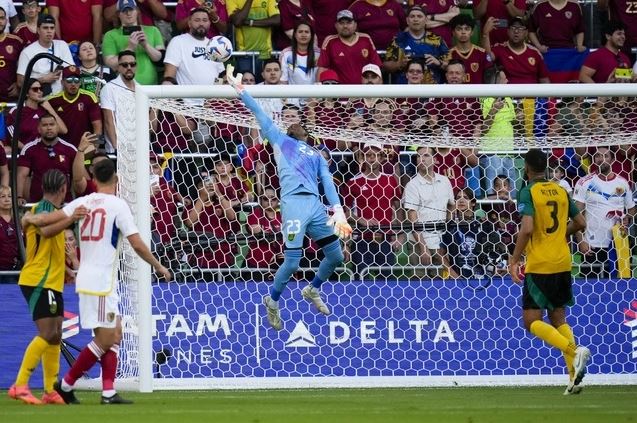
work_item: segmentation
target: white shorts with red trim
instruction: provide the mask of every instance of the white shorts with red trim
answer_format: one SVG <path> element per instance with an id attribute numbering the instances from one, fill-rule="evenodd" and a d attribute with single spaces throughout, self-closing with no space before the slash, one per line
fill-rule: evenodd
<path id="1" fill-rule="evenodd" d="M 119 298 L 116 292 L 114 291 L 106 296 L 99 296 L 79 293 L 79 303 L 80 321 L 82 329 L 109 328 L 115 328 L 117 323 L 117 318 L 120 314 L 118 308 Z"/>

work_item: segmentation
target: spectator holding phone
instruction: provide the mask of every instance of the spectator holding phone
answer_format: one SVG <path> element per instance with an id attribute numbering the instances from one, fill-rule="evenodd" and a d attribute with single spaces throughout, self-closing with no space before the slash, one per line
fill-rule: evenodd
<path id="1" fill-rule="evenodd" d="M 579 81 L 587 83 L 623 82 L 622 79 L 630 81 L 634 78 L 627 72 L 622 73 L 621 71 L 616 74 L 621 78 L 617 78 L 615 74 L 617 69 L 623 69 L 630 70 L 631 61 L 627 55 L 621 51 L 626 40 L 625 28 L 624 24 L 618 21 L 610 21 L 604 28 L 603 37 L 602 41 L 604 45 L 587 56 L 580 70 Z"/>
<path id="2" fill-rule="evenodd" d="M 121 27 L 110 30 L 104 36 L 102 48 L 105 64 L 115 71 L 118 71 L 118 55 L 121 51 L 129 50 L 135 53 L 137 63 L 135 80 L 143 85 L 154 85 L 158 83 L 158 77 L 155 65 L 161 63 L 165 47 L 160 31 L 154 26 L 138 25 L 138 10 L 136 0 L 118 0 L 117 7 Z"/>

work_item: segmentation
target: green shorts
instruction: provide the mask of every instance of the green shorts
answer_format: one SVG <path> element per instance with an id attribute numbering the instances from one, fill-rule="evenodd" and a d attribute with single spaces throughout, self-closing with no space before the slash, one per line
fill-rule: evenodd
<path id="1" fill-rule="evenodd" d="M 522 305 L 522 309 L 544 309 L 551 310 L 573 305 L 574 301 L 572 290 L 572 279 L 571 272 L 562 272 L 554 274 L 546 274 L 526 273 L 524 283 Z"/>

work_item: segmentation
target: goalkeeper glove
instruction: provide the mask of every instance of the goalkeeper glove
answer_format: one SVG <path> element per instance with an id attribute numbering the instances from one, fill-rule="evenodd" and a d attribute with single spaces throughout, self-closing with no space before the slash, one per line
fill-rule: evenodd
<path id="1" fill-rule="evenodd" d="M 337 205 L 333 207 L 333 214 L 329 218 L 327 222 L 327 226 L 333 226 L 334 232 L 340 239 L 346 240 L 351 236 L 352 232 L 352 228 L 348 223 L 344 212 L 342 206 Z"/>
<path id="2" fill-rule="evenodd" d="M 231 64 L 227 64 L 226 69 L 226 78 L 229 84 L 235 89 L 238 94 L 242 94 L 244 90 L 244 86 L 242 84 L 242 74 L 238 73 L 234 76 L 234 66 Z"/>

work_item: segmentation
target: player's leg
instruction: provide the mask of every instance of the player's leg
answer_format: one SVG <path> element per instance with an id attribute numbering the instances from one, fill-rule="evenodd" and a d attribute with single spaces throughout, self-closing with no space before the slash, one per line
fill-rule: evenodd
<path id="1" fill-rule="evenodd" d="M 103 389 L 101 401 L 102 404 L 131 404 L 134 402 L 122 398 L 116 391 L 114 387 L 114 383 L 116 375 L 119 348 L 122 338 L 121 318 L 117 315 L 115 327 L 111 328 L 102 328 L 96 329 L 95 338 L 98 343 L 105 351 L 100 360 L 102 371 L 102 379 Z M 117 310 L 117 305 L 112 309 Z"/>
<path id="2" fill-rule="evenodd" d="M 54 384 L 58 379 L 59 375 L 62 332 L 63 317 L 59 316 L 53 319 L 52 337 L 48 339 L 49 346 L 44 352 L 42 356 L 42 363 L 44 386 L 44 393 L 42 398 L 42 402 L 48 404 L 65 404 L 63 398 L 58 394 L 54 388 Z M 63 304 L 61 292 L 58 304 Z M 61 310 L 64 310 L 62 305 Z"/>

